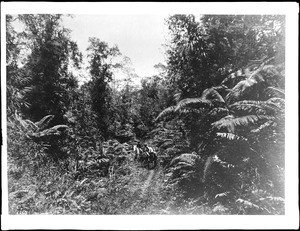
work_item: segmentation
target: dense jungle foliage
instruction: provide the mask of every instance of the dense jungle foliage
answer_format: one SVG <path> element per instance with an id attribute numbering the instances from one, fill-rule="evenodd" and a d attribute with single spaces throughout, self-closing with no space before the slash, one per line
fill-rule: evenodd
<path id="1" fill-rule="evenodd" d="M 285 200 L 284 181 L 285 145 L 285 17 L 277 15 L 174 15 L 167 18 L 165 22 L 169 30 L 170 38 L 165 47 L 166 65 L 159 63 L 155 66 L 160 74 L 142 79 L 140 87 L 134 84 L 132 78 L 136 77 L 128 57 L 123 56 L 119 48 L 97 38 L 89 38 L 88 54 L 87 59 L 90 66 L 85 70 L 90 79 L 81 85 L 75 71 L 83 69 L 83 56 L 76 43 L 71 38 L 69 30 L 63 26 L 62 15 L 6 15 L 6 34 L 8 166 L 9 214 L 258 214 L 285 214 Z M 153 169 L 147 169 L 134 159 L 133 147 L 138 141 L 145 142 L 157 152 L 159 164 Z M 118 69 L 126 73 L 126 79 L 117 82 L 114 75 Z M 15 20 L 24 25 L 25 31 L 18 33 L 12 25 Z"/>

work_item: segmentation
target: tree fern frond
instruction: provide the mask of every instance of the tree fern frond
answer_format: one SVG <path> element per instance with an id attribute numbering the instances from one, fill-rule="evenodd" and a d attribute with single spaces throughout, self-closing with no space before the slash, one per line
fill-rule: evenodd
<path id="1" fill-rule="evenodd" d="M 202 182 L 204 183 L 206 180 L 208 173 L 210 167 L 213 162 L 214 161 L 213 156 L 208 156 L 205 162 L 203 171 Z"/>
<path id="2" fill-rule="evenodd" d="M 285 105 L 285 99 L 280 98 L 276 97 L 272 98 L 271 98 L 266 101 L 267 104 L 271 104 L 270 103 L 274 105 L 274 104 L 278 106 L 280 108 L 284 107 Z"/>
<path id="3" fill-rule="evenodd" d="M 236 126 L 247 126 L 251 124 L 254 124 L 261 120 L 267 120 L 274 119 L 274 117 L 267 116 L 263 115 L 246 115 L 248 116 L 236 117 L 238 118 L 229 117 L 225 117 L 220 120 L 215 122 L 211 125 L 216 128 L 219 129 L 223 128 L 227 128 L 228 131 L 232 133 L 234 132 Z"/>
<path id="4" fill-rule="evenodd" d="M 185 107 L 202 108 L 209 108 L 213 106 L 210 100 L 205 100 L 201 98 L 188 98 L 181 100 L 177 105 L 174 111 L 179 111 L 181 109 Z"/>
<path id="5" fill-rule="evenodd" d="M 174 115 L 175 110 L 175 106 L 171 106 L 165 109 L 156 117 L 155 121 L 157 122 L 162 119 L 168 116 L 173 115 Z"/>
<path id="6" fill-rule="evenodd" d="M 212 124 L 213 127 L 219 129 L 226 126 L 229 132 L 234 132 L 234 126 L 230 123 L 226 121 L 231 121 L 229 120 L 236 118 L 232 115 L 228 115 L 219 120 L 213 123 Z"/>
<path id="7" fill-rule="evenodd" d="M 175 102 L 179 102 L 181 97 L 181 93 L 179 92 L 177 93 L 175 93 L 173 97 L 174 97 Z"/>
<path id="8" fill-rule="evenodd" d="M 164 151 L 164 155 L 169 156 L 177 156 L 179 154 L 189 150 L 190 149 L 186 146 L 182 145 L 176 145 L 172 146 L 168 148 Z"/>
<path id="9" fill-rule="evenodd" d="M 213 88 L 209 88 L 209 89 L 204 90 L 201 97 L 204 100 L 214 101 L 218 102 L 225 103 L 225 102 L 222 96 Z"/>
<path id="10" fill-rule="evenodd" d="M 268 74 L 273 77 L 274 76 L 281 76 L 280 72 L 277 70 L 277 66 L 273 65 L 265 65 L 262 67 L 262 71 Z"/>
<path id="11" fill-rule="evenodd" d="M 29 134 L 30 137 L 41 138 L 46 136 L 59 135 L 61 134 L 61 131 L 69 127 L 65 125 L 57 125 L 55 126 L 50 128 L 39 132 L 36 132 Z"/>
<path id="12" fill-rule="evenodd" d="M 41 121 L 35 122 L 36 126 L 38 126 L 40 130 L 41 130 L 47 127 L 52 119 L 54 118 L 54 115 L 48 115 L 44 117 L 40 120 Z"/>
<path id="13" fill-rule="evenodd" d="M 185 179 L 191 175 L 194 171 L 194 166 L 184 165 L 177 165 L 171 168 L 172 170 L 172 177 L 177 179 L 177 181 L 179 181 L 183 179 Z"/>
<path id="14" fill-rule="evenodd" d="M 27 124 L 27 126 L 31 128 L 29 129 L 33 132 L 37 131 L 38 129 L 39 131 L 39 128 L 35 123 L 30 120 L 26 119 L 28 120 L 24 120 Z"/>
<path id="15" fill-rule="evenodd" d="M 236 111 L 247 112 L 248 114 L 251 113 L 255 112 L 257 114 L 266 114 L 267 112 L 271 112 L 273 113 L 278 110 L 278 106 L 269 104 L 265 101 L 261 101 L 247 100 L 243 100 L 230 105 L 229 106 L 230 109 Z"/>
<path id="16" fill-rule="evenodd" d="M 240 199 L 238 199 L 235 201 L 243 205 L 247 208 L 252 208 L 259 209 L 261 208 L 257 205 L 249 201 L 239 198 Z"/>
<path id="17" fill-rule="evenodd" d="M 268 121 L 266 122 L 257 128 L 250 131 L 253 133 L 257 133 L 260 132 L 260 131 L 265 129 L 273 125 L 274 123 L 274 121 Z"/>
<path id="18" fill-rule="evenodd" d="M 277 93 L 279 93 L 279 96 L 280 94 L 283 98 L 285 95 L 285 91 L 282 89 L 281 89 L 274 87 L 269 87 L 267 88 Z"/>
<path id="19" fill-rule="evenodd" d="M 259 69 L 255 71 L 249 76 L 250 77 L 246 80 L 251 80 L 257 83 L 260 82 L 264 82 L 265 80 L 261 72 L 261 69 Z"/>
<path id="20" fill-rule="evenodd" d="M 166 148 L 174 144 L 174 141 L 171 139 L 169 139 L 167 140 L 160 145 L 160 148 Z"/>
<path id="21" fill-rule="evenodd" d="M 170 166 L 172 166 L 179 163 L 180 162 L 184 162 L 188 164 L 192 165 L 194 164 L 196 160 L 200 158 L 197 154 L 191 153 L 186 153 L 182 154 L 176 157 L 171 161 Z"/>
<path id="22" fill-rule="evenodd" d="M 247 139 L 241 136 L 236 135 L 232 133 L 216 133 L 216 135 L 222 138 L 225 138 L 229 140 L 245 140 Z"/>
<path id="23" fill-rule="evenodd" d="M 223 116 L 223 117 L 228 115 L 229 111 L 227 108 L 217 107 L 215 108 L 214 108 L 210 111 L 209 111 L 208 115 L 213 116 L 219 115 Z"/>
<path id="24" fill-rule="evenodd" d="M 189 167 L 187 168 L 191 167 L 191 168 L 195 167 L 194 164 L 194 162 L 180 161 L 177 163 L 176 162 L 176 167 L 178 166 L 185 167 Z"/>
<path id="25" fill-rule="evenodd" d="M 231 102 L 229 101 L 239 100 L 245 93 L 245 92 L 250 90 L 254 85 L 258 83 L 259 82 L 255 79 L 247 78 L 249 79 L 243 80 L 237 83 L 231 91 L 226 95 L 225 100 Z"/>

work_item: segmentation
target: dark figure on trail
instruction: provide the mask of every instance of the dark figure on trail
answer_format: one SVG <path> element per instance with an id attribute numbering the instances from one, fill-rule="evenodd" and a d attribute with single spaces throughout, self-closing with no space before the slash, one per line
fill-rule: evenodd
<path id="1" fill-rule="evenodd" d="M 136 160 L 142 163 L 142 165 L 147 167 L 150 169 L 155 168 L 155 167 L 157 164 L 157 156 L 153 148 L 147 146 L 147 144 L 143 144 L 143 146 L 139 141 L 138 144 L 133 147 L 135 154 L 134 160 Z"/>
<path id="2" fill-rule="evenodd" d="M 134 154 L 135 152 L 134 160 L 139 160 L 141 156 L 142 152 L 142 146 L 140 141 L 136 144 L 138 145 L 134 145 L 133 148 Z"/>
<path id="3" fill-rule="evenodd" d="M 149 147 L 148 148 L 149 157 L 148 164 L 148 168 L 151 169 L 155 168 L 157 165 L 157 155 L 153 148 Z"/>

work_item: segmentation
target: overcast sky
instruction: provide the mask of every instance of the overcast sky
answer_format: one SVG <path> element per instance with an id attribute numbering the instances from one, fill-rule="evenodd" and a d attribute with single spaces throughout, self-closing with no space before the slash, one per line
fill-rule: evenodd
<path id="1" fill-rule="evenodd" d="M 167 27 L 164 23 L 164 19 L 169 15 L 161 16 L 163 15 L 74 15 L 74 18 L 69 17 L 65 18 L 63 23 L 65 27 L 72 30 L 71 35 L 72 40 L 77 42 L 80 50 L 84 54 L 86 54 L 86 49 L 88 46 L 88 37 L 96 37 L 103 41 L 107 42 L 110 46 L 117 45 L 122 53 L 130 58 L 137 74 L 142 77 L 146 77 L 156 74 L 153 66 L 160 62 L 164 63 L 164 54 L 162 44 L 166 44 L 167 31 Z"/>

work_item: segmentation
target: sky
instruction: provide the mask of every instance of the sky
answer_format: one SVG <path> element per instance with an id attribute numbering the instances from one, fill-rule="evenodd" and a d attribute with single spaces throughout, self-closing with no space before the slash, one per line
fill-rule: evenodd
<path id="1" fill-rule="evenodd" d="M 111 46 L 117 45 L 122 55 L 128 56 L 131 59 L 133 67 L 138 75 L 142 77 L 148 77 L 157 74 L 154 68 L 154 65 L 160 62 L 165 64 L 165 59 L 163 47 L 162 45 L 167 43 L 167 27 L 164 22 L 164 19 L 169 15 L 89 15 L 77 15 L 72 18 L 67 16 L 63 20 L 63 24 L 66 28 L 71 29 L 71 37 L 73 41 L 77 42 L 80 51 L 85 55 L 89 37 L 96 37 L 103 41 L 107 42 Z"/>

